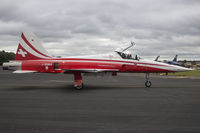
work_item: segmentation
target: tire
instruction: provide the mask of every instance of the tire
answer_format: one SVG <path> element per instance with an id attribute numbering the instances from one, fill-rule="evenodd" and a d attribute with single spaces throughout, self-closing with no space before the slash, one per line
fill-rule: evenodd
<path id="1" fill-rule="evenodd" d="M 146 81 L 145 84 L 146 87 L 151 87 L 151 81 Z"/>
<path id="2" fill-rule="evenodd" d="M 74 88 L 77 90 L 81 90 L 83 88 L 83 84 L 81 85 L 74 85 Z"/>

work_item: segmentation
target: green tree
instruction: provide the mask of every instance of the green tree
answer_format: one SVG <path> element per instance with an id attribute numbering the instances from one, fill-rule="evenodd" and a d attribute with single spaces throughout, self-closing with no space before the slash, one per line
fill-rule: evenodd
<path id="1" fill-rule="evenodd" d="M 11 60 L 14 60 L 15 56 L 15 53 L 11 52 L 6 52 L 3 50 L 4 51 L 0 51 L 0 65 L 4 64 L 3 63 L 3 62 L 7 62 Z"/>

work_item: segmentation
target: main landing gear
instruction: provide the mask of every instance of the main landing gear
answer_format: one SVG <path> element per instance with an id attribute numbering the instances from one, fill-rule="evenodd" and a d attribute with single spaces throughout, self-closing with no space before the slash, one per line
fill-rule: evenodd
<path id="1" fill-rule="evenodd" d="M 84 86 L 83 87 L 83 82 L 81 72 L 74 72 L 74 88 L 78 90 L 82 89 Z M 146 79 L 145 86 L 147 87 L 151 87 L 152 84 L 149 77 L 149 73 L 146 73 Z"/>
<path id="2" fill-rule="evenodd" d="M 74 88 L 78 90 L 82 89 L 83 87 L 83 83 L 82 76 L 80 72 L 74 72 Z"/>
<path id="3" fill-rule="evenodd" d="M 146 80 L 145 85 L 147 87 L 151 87 L 151 82 L 149 77 L 149 73 L 146 73 L 146 78 L 147 82 Z"/>

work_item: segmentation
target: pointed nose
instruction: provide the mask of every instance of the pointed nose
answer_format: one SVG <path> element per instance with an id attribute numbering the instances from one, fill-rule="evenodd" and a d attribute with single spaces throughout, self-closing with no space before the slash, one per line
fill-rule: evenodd
<path id="1" fill-rule="evenodd" d="M 180 72 L 186 71 L 190 71 L 194 70 L 194 69 L 183 67 L 178 66 L 175 71 Z"/>

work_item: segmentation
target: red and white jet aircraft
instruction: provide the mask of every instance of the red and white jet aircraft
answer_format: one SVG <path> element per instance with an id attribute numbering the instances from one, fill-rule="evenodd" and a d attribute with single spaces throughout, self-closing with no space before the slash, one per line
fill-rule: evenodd
<path id="1" fill-rule="evenodd" d="M 3 69 L 10 70 L 14 70 L 13 74 L 14 73 L 32 73 L 36 72 L 43 73 L 66 73 L 64 74 L 70 73 L 74 74 L 74 86 L 77 90 L 83 88 L 82 73 L 105 74 L 111 74 L 112 76 L 116 76 L 118 72 L 127 73 L 146 73 L 146 81 L 145 83 L 146 87 L 150 87 L 151 83 L 149 77 L 149 73 L 165 73 L 172 72 L 187 71 L 191 69 L 159 62 L 141 59 L 137 55 L 133 58 L 131 54 L 127 54 L 123 51 L 125 51 L 134 45 L 132 42 L 130 47 L 123 49 L 117 49 L 113 54 L 103 55 L 75 57 L 59 58 L 52 57 L 43 47 L 35 35 L 31 32 L 22 32 L 20 40 L 16 54 L 15 60 L 3 64 Z"/>

